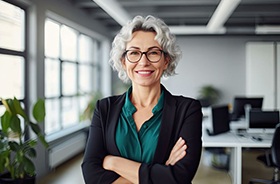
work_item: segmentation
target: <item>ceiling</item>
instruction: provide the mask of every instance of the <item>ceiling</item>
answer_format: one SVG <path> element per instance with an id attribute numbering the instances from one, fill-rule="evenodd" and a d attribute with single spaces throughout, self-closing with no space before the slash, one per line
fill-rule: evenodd
<path id="1" fill-rule="evenodd" d="M 240 34 L 244 35 L 265 34 L 275 34 L 280 35 L 280 0 L 70 0 L 76 7 L 81 9 L 112 31 L 112 34 L 119 30 L 125 23 L 136 15 L 140 15 L 144 16 L 149 15 L 153 15 L 162 19 L 169 25 L 172 32 L 179 35 L 191 35 L 195 34 L 199 35 L 208 34 Z"/>

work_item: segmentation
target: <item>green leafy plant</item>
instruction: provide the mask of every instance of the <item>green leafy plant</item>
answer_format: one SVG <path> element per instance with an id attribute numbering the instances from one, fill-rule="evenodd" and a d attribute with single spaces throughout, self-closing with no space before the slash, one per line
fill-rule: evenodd
<path id="1" fill-rule="evenodd" d="M 206 85 L 201 87 L 198 93 L 199 93 L 199 98 L 205 100 L 206 100 L 211 104 L 215 104 L 219 99 L 221 94 L 220 94 L 219 90 L 214 87 L 211 85 Z"/>
<path id="2" fill-rule="evenodd" d="M 100 92 L 96 92 L 92 94 L 90 99 L 85 109 L 81 115 L 80 118 L 82 120 L 91 120 L 91 119 L 93 115 L 94 110 L 96 105 L 97 100 L 98 100 L 102 98 L 102 93 Z"/>
<path id="3" fill-rule="evenodd" d="M 14 98 L 15 99 L 1 99 L 2 103 L 5 107 L 5 111 L 1 118 L 0 143 L 0 173 L 9 172 L 11 178 L 16 179 L 35 176 L 35 166 L 31 158 L 36 158 L 36 151 L 34 147 L 37 143 L 37 138 L 46 147 L 48 147 L 48 144 L 45 139 L 44 135 L 39 127 L 38 123 L 43 121 L 45 117 L 45 105 L 44 100 L 40 99 L 34 104 L 32 111 L 33 118 L 36 122 L 33 122 L 22 107 L 18 99 Z M 25 137 L 29 131 L 35 133 L 34 139 L 25 140 Z"/>

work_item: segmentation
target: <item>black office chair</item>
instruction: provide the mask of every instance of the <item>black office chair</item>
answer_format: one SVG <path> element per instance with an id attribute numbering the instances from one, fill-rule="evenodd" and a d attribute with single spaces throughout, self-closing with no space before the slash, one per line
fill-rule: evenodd
<path id="1" fill-rule="evenodd" d="M 279 181 L 278 175 L 280 167 L 280 123 L 276 126 L 275 131 L 274 136 L 273 136 L 271 148 L 263 155 L 258 156 L 257 159 L 262 162 L 268 167 L 274 167 L 274 171 L 272 180 L 257 179 L 255 178 L 251 179 L 249 183 L 251 184 L 255 183 L 274 184 L 280 184 L 280 179 Z"/>

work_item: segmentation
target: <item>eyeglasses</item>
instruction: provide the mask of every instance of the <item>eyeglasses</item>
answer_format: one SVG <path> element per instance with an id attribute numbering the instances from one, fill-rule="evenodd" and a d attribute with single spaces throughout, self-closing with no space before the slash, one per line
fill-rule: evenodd
<path id="1" fill-rule="evenodd" d="M 151 63 L 155 63 L 157 62 L 161 59 L 162 55 L 162 53 L 166 53 L 162 50 L 158 49 L 152 49 L 154 50 L 150 50 L 146 52 L 143 52 L 135 50 L 126 50 L 124 53 L 124 54 L 129 62 L 133 63 L 137 63 L 142 58 L 143 54 L 145 55 L 149 62 L 150 61 Z"/>

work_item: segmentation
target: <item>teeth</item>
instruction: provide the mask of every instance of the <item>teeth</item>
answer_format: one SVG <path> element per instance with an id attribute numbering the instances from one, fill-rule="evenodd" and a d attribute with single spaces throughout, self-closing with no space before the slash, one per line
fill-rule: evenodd
<path id="1" fill-rule="evenodd" d="M 151 73 L 151 71 L 138 71 L 139 74 L 147 74 Z"/>

